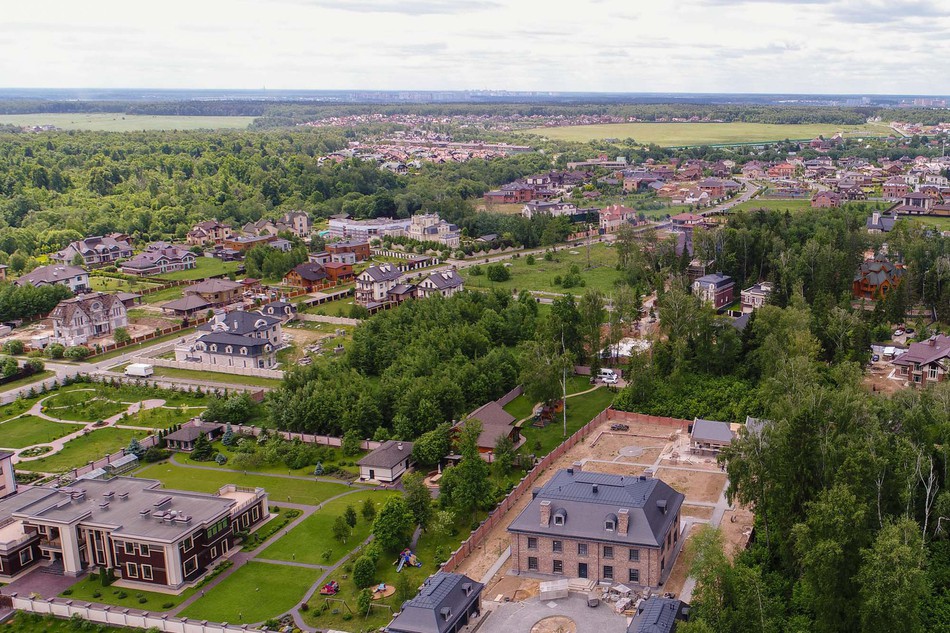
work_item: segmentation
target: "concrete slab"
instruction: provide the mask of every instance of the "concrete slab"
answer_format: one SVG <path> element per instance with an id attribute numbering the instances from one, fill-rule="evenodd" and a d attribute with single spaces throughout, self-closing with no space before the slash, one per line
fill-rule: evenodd
<path id="1" fill-rule="evenodd" d="M 562 615 L 574 621 L 577 633 L 625 633 L 627 625 L 627 618 L 614 612 L 611 605 L 602 603 L 597 607 L 588 607 L 586 596 L 572 594 L 567 598 L 556 601 L 553 607 L 549 606 L 549 601 L 541 602 L 537 596 L 526 601 L 495 604 L 483 602 L 483 609 L 491 608 L 491 615 L 486 618 L 480 629 L 480 633 L 529 633 L 536 622 L 551 615 Z"/>

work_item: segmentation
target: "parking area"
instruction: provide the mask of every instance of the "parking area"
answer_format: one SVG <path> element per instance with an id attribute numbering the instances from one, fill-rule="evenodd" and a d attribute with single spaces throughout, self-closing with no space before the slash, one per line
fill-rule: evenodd
<path id="1" fill-rule="evenodd" d="M 572 630 L 578 633 L 625 633 L 629 621 L 625 616 L 615 613 L 611 605 L 601 602 L 600 606 L 592 608 L 587 606 L 586 596 L 572 594 L 567 598 L 543 602 L 536 596 L 523 601 L 502 603 L 483 602 L 483 616 L 487 616 L 480 629 L 480 633 L 532 633 L 554 633 L 557 629 L 567 633 Z M 548 627 L 541 621 L 554 616 L 560 616 L 571 621 L 552 621 L 552 626 Z M 539 623 L 538 630 L 533 628 Z"/>

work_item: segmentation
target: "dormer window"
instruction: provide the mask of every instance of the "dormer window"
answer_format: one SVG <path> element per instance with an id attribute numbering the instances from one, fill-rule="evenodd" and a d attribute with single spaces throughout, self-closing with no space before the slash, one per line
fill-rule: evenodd
<path id="1" fill-rule="evenodd" d="M 606 516 L 604 522 L 606 532 L 607 531 L 615 531 L 617 524 L 618 520 L 616 515 L 611 513 Z"/>
<path id="2" fill-rule="evenodd" d="M 233 349 L 232 346 L 229 345 L 225 347 L 225 353 L 229 354 L 233 353 Z"/>
<path id="3" fill-rule="evenodd" d="M 563 526 L 566 521 L 566 512 L 563 508 L 559 508 L 553 513 L 554 525 L 559 526 Z"/>

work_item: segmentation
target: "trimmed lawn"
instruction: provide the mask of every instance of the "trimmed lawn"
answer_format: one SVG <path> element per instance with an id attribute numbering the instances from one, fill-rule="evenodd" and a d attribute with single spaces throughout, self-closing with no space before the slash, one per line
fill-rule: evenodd
<path id="1" fill-rule="evenodd" d="M 248 562 L 181 613 L 181 617 L 237 624 L 260 622 L 278 616 L 294 607 L 320 575 L 319 570 L 257 562 Z"/>
<path id="2" fill-rule="evenodd" d="M 270 474 L 284 476 L 299 476 L 308 477 L 312 476 L 316 462 L 296 469 L 290 469 L 283 462 L 275 464 L 262 464 L 247 468 L 236 465 L 234 458 L 238 453 L 233 448 L 225 446 L 219 441 L 213 443 L 214 450 L 225 455 L 229 459 L 224 465 L 220 465 L 213 461 L 205 462 L 198 462 L 191 460 L 188 453 L 174 452 L 171 459 L 178 464 L 191 465 L 196 465 L 230 471 L 247 470 L 257 473 Z M 344 456 L 341 448 L 324 446 L 317 450 L 322 454 L 317 458 L 325 467 L 334 466 L 351 473 L 358 475 L 360 468 L 354 464 L 367 453 L 362 450 L 358 455 L 350 456 Z"/>
<path id="3" fill-rule="evenodd" d="M 120 291 L 127 292 L 140 293 L 143 289 L 157 286 L 160 284 L 143 280 L 135 279 L 124 279 L 115 277 L 101 276 L 95 275 L 90 277 L 90 286 L 92 290 L 106 292 L 116 292 Z"/>
<path id="4" fill-rule="evenodd" d="M 136 471 L 135 476 L 160 480 L 167 488 L 209 493 L 218 491 L 224 484 L 232 484 L 249 487 L 261 487 L 268 491 L 270 504 L 278 507 L 284 502 L 317 505 L 329 498 L 345 492 L 350 488 L 346 484 L 275 476 L 244 474 L 234 470 L 211 470 L 187 468 L 166 460 L 166 462 L 150 465 Z"/>
<path id="5" fill-rule="evenodd" d="M 134 437 L 141 439 L 148 434 L 144 431 L 139 431 L 128 429 L 104 428 L 76 438 L 67 442 L 61 451 L 52 455 L 33 461 L 20 462 L 17 466 L 18 470 L 34 471 L 55 473 L 64 472 L 83 465 L 117 451 L 122 448 L 127 447 L 130 441 Z"/>
<path id="6" fill-rule="evenodd" d="M 139 351 L 144 348 L 171 341 L 187 336 L 194 332 L 194 328 L 190 328 L 131 345 L 99 355 L 89 357 L 88 362 L 96 363 L 105 360 L 130 353 Z"/>
<path id="7" fill-rule="evenodd" d="M 273 388 L 279 387 L 283 381 L 276 379 L 253 376 L 247 376 L 202 370 L 179 369 L 155 366 L 154 371 L 155 376 L 201 380 L 236 385 L 246 385 Z"/>
<path id="8" fill-rule="evenodd" d="M 147 294 L 142 297 L 142 302 L 146 304 L 162 304 L 177 299 L 182 298 L 184 288 L 187 286 L 174 286 L 176 287 L 167 288 L 154 293 Z"/>
<path id="9" fill-rule="evenodd" d="M 29 399 L 25 398 L 19 398 L 6 405 L 0 406 L 0 420 L 3 420 L 15 417 L 23 413 L 32 407 L 38 399 L 34 398 Z"/>
<path id="10" fill-rule="evenodd" d="M 524 419 L 532 414 L 535 403 L 531 402 L 529 398 L 524 395 L 520 395 L 503 407 L 505 411 L 514 416 L 518 420 Z"/>
<path id="11" fill-rule="evenodd" d="M 567 398 L 567 435 L 569 436 L 587 423 L 612 403 L 617 394 L 605 387 L 601 387 L 590 393 Z M 564 439 L 562 418 L 559 414 L 554 420 L 544 428 L 533 427 L 530 423 L 525 423 L 520 432 L 527 440 L 520 450 L 524 454 L 534 454 L 539 457 L 546 455 L 556 448 Z M 540 442 L 541 449 L 535 447 L 535 442 Z"/>
<path id="12" fill-rule="evenodd" d="M 176 424 L 181 424 L 202 413 L 203 409 L 194 408 L 180 409 L 157 408 L 142 411 L 123 420 L 118 423 L 124 425 L 165 429 Z"/>
<path id="13" fill-rule="evenodd" d="M 283 537 L 260 554 L 260 558 L 287 561 L 294 561 L 318 565 L 332 565 L 367 538 L 371 532 L 372 525 L 364 520 L 361 513 L 362 505 L 365 499 L 373 499 L 378 511 L 390 496 L 399 496 L 399 492 L 375 490 L 354 493 L 328 503 L 320 510 L 308 517 Z M 337 517 L 342 515 L 349 504 L 353 506 L 357 513 L 357 523 L 351 536 L 345 544 L 338 541 L 332 536 L 332 527 Z M 323 559 L 322 554 L 329 549 L 332 553 L 329 559 Z"/>
<path id="14" fill-rule="evenodd" d="M 333 316 L 350 317 L 350 311 L 355 304 L 354 296 L 349 296 L 336 300 L 327 302 L 305 309 L 303 313 Z"/>
<path id="15" fill-rule="evenodd" d="M 466 287 L 474 288 L 503 289 L 511 291 L 530 290 L 581 295 L 590 287 L 609 294 L 622 275 L 616 268 L 617 259 L 615 250 L 600 243 L 591 245 L 591 269 L 587 269 L 587 245 L 572 247 L 562 247 L 553 255 L 554 261 L 547 261 L 540 255 L 535 255 L 535 263 L 528 266 L 526 256 L 504 262 L 512 264 L 506 268 L 511 275 L 509 280 L 504 282 L 493 282 L 487 279 L 486 264 L 480 264 L 482 275 L 472 275 L 473 267 L 465 268 L 460 271 L 465 280 Z M 585 281 L 585 286 L 563 287 L 554 283 L 554 278 L 567 276 L 573 264 L 578 266 L 580 278 Z"/>
<path id="16" fill-rule="evenodd" d="M 54 372 L 50 370 L 44 370 L 44 371 L 32 374 L 32 375 L 9 382 L 0 387 L 0 393 L 8 391 L 12 389 L 38 382 L 54 376 Z"/>
<path id="17" fill-rule="evenodd" d="M 54 440 L 79 430 L 84 426 L 80 424 L 57 423 L 31 415 L 27 415 L 0 423 L 0 446 L 7 448 L 22 448 L 33 445 L 50 443 Z"/>
<path id="18" fill-rule="evenodd" d="M 240 264 L 239 262 L 224 262 L 216 258 L 200 256 L 196 258 L 196 268 L 188 270 L 175 271 L 156 276 L 168 280 L 199 280 L 218 275 L 231 273 L 236 271 Z"/>
<path id="19" fill-rule="evenodd" d="M 43 402 L 43 412 L 52 417 L 69 420 L 92 422 L 105 419 L 125 411 L 129 405 L 115 401 L 93 390 L 80 390 L 57 393 Z"/>
<path id="20" fill-rule="evenodd" d="M 187 589 L 178 595 L 124 588 L 115 586 L 103 587 L 97 575 L 93 574 L 76 583 L 69 588 L 70 594 L 60 594 L 61 597 L 82 601 L 99 603 L 155 612 L 167 610 L 173 608 L 194 594 L 195 589 Z M 127 594 L 124 598 L 120 597 L 120 593 Z M 139 602 L 144 597 L 146 602 Z M 102 595 L 95 596 L 96 592 Z"/>

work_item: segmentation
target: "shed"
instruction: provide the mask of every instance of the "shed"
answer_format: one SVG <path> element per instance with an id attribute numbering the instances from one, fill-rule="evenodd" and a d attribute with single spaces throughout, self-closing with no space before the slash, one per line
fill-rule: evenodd
<path id="1" fill-rule="evenodd" d="M 730 445 L 734 438 L 734 434 L 729 424 L 723 422 L 707 420 L 696 418 L 693 423 L 690 435 L 692 449 L 703 451 L 707 450 L 717 452 L 722 448 Z"/>
<path id="2" fill-rule="evenodd" d="M 208 440 L 213 441 L 223 433 L 224 426 L 217 423 L 206 423 L 198 422 L 183 427 L 177 431 L 171 433 L 165 437 L 166 443 L 169 448 L 187 451 L 193 450 L 195 442 L 200 435 L 204 434 Z"/>
<path id="3" fill-rule="evenodd" d="M 358 461 L 361 480 L 373 480 L 383 482 L 394 482 L 411 466 L 411 454 L 413 447 L 413 443 L 394 440 L 388 440 Z"/>

